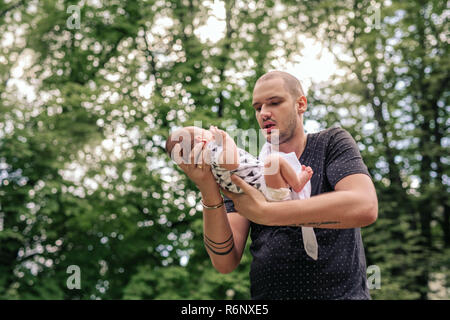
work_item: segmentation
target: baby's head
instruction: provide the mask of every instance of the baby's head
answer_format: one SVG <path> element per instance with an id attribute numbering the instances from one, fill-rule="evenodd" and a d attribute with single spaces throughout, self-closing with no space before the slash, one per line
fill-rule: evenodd
<path id="1" fill-rule="evenodd" d="M 180 156 L 187 160 L 192 150 L 197 143 L 201 143 L 208 142 L 214 139 L 213 135 L 210 131 L 197 127 L 193 126 L 189 126 L 178 129 L 170 134 L 167 140 L 166 145 L 166 151 L 171 158 L 174 159 L 172 156 L 172 151 L 175 145 L 179 142 L 181 147 Z"/>

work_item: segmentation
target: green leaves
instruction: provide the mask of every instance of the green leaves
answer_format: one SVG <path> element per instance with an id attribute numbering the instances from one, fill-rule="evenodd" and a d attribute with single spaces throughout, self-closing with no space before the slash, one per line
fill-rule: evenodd
<path id="1" fill-rule="evenodd" d="M 251 105 L 253 85 L 258 77 L 273 67 L 275 59 L 290 61 L 305 45 L 299 41 L 298 34 L 314 38 L 333 53 L 341 72 L 327 82 L 311 85 L 308 96 L 309 107 L 304 120 L 316 120 L 321 129 L 340 124 L 356 138 L 377 187 L 379 199 L 379 219 L 375 224 L 362 230 L 368 263 L 380 266 L 382 279 L 381 290 L 372 290 L 373 298 L 396 299 L 427 298 L 429 280 L 448 274 L 448 207 L 446 178 L 449 174 L 445 144 L 448 97 L 448 47 L 442 39 L 447 29 L 443 19 L 444 2 L 436 1 L 385 4 L 380 9 L 380 29 L 369 26 L 371 1 L 280 1 L 217 2 L 181 1 L 114 1 L 89 2 L 47 0 L 35 2 L 19 2 L 0 5 L 0 35 L 13 33 L 14 41 L 0 48 L 0 281 L 0 290 L 4 299 L 249 299 L 250 254 L 248 248 L 238 269 L 229 275 L 221 275 L 213 269 L 202 242 L 202 220 L 197 189 L 171 161 L 164 152 L 165 139 L 172 128 L 202 122 L 203 127 L 215 125 L 228 130 L 258 128 Z M 212 16 L 226 27 L 218 40 L 204 39 L 198 31 Z M 67 269 L 72 264 L 81 268 L 81 290 L 71 290 L 66 287 Z M 67 25 L 69 5 L 80 6 L 80 29 L 71 29 Z M 13 84 L 17 77 L 31 87 L 33 98 L 27 100 Z"/>

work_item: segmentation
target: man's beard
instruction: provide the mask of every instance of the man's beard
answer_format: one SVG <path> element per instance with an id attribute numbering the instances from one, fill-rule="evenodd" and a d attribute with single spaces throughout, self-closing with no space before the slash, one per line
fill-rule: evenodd
<path id="1" fill-rule="evenodd" d="M 267 138 L 267 141 L 271 143 L 272 144 L 280 145 L 290 140 L 294 135 L 297 128 L 297 114 L 294 112 L 292 112 L 291 116 L 288 117 L 288 121 L 286 129 L 281 132 L 280 132 L 279 128 L 278 130 L 274 130 L 275 136 L 272 132 Z"/>

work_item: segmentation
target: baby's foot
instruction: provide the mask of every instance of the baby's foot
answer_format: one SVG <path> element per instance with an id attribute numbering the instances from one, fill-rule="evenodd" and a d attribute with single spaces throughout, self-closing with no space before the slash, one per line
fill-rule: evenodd
<path id="1" fill-rule="evenodd" d="M 298 174 L 299 182 L 294 191 L 299 192 L 301 191 L 306 184 L 311 178 L 313 174 L 313 172 L 312 168 L 308 166 L 302 165 L 302 171 Z"/>

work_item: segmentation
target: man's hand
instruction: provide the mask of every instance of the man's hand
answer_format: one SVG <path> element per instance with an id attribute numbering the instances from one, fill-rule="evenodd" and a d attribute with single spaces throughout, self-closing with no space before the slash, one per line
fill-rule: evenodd
<path id="1" fill-rule="evenodd" d="M 267 215 L 266 211 L 268 202 L 266 200 L 264 196 L 260 191 L 246 183 L 243 179 L 233 174 L 231 177 L 232 182 L 240 188 L 242 189 L 243 193 L 234 193 L 221 188 L 222 192 L 229 198 L 233 201 L 235 207 L 237 212 L 241 215 L 245 217 L 249 220 L 255 223 L 265 225 L 267 220 Z"/>

